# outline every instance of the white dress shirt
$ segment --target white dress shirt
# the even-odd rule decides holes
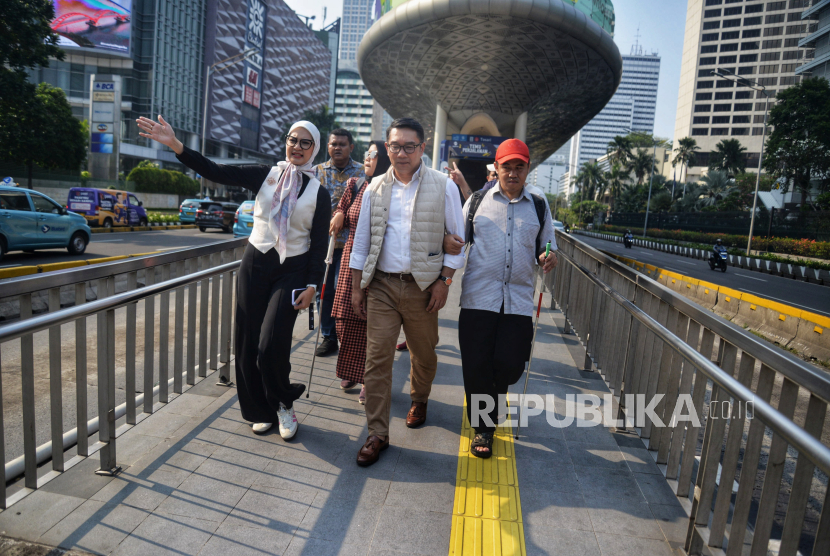
[[[413,213],[416,195],[420,181],[420,174],[423,163],[407,185],[403,183],[396,176],[392,188],[390,208],[382,247],[376,266],[378,270],[389,273],[411,273],[411,260],[410,245]],[[363,270],[370,248],[371,224],[371,203],[368,188],[364,193],[349,264],[352,269]],[[445,227],[447,232],[464,238],[464,223],[461,204],[457,186],[451,179],[447,179],[445,195]],[[463,252],[458,255],[444,254],[443,265],[458,270],[466,264]]]

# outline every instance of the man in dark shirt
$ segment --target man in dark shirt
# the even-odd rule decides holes
[[[330,131],[327,148],[330,159],[325,163],[318,165],[315,170],[322,186],[328,190],[332,201],[332,212],[336,208],[345,190],[348,180],[353,177],[365,177],[363,165],[352,160],[351,156],[355,146],[351,131],[341,128]],[[344,245],[348,237],[348,231],[344,231],[337,237],[333,259],[326,285],[326,295],[321,308],[321,330],[323,340],[316,352],[316,356],[326,356],[336,353],[338,348],[336,321],[331,315],[336,287],[336,278],[338,274]],[[356,385],[347,381],[342,381],[341,388],[346,389],[352,388]]]

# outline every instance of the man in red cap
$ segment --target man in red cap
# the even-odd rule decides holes
[[[469,421],[477,433],[470,450],[476,457],[491,457],[493,436],[497,423],[498,396],[507,394],[508,387],[520,379],[531,351],[533,302],[537,263],[547,273],[557,265],[556,243],[550,209],[544,197],[530,192],[525,182],[530,168],[530,156],[527,144],[517,139],[509,139],[500,145],[496,154],[495,167],[499,182],[489,189],[475,192],[464,206],[465,236],[470,246],[462,286],[458,330]],[[546,258],[544,249],[549,241],[553,248]]]

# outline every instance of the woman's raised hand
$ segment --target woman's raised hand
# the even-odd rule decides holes
[[[159,121],[156,122],[149,118],[141,117],[136,120],[138,126],[141,131],[139,136],[151,139],[169,147],[177,154],[183,153],[183,145],[175,136],[172,126],[168,123],[159,114]]]

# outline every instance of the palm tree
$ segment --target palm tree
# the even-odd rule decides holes
[[[616,210],[617,201],[622,192],[625,182],[630,176],[619,164],[615,163],[612,167],[610,171],[605,173],[604,180],[607,185],[611,198],[612,210]]]
[[[681,181],[685,182],[684,169],[686,169],[690,166],[695,164],[696,160],[696,151],[700,150],[700,148],[697,144],[695,139],[691,137],[686,137],[678,140],[678,145],[674,150],[675,156],[673,160],[673,165],[680,164],[681,166]]]
[[[626,165],[632,156],[631,148],[632,148],[630,137],[622,136],[615,136],[613,140],[608,143],[607,152],[609,159],[612,164]]]
[[[637,178],[637,184],[642,185],[646,175],[651,173],[654,163],[654,156],[645,149],[638,149],[636,154],[631,159],[628,166],[629,171],[633,172]]]
[[[604,178],[603,173],[597,161],[584,163],[581,170],[577,176],[577,180],[580,184],[582,200],[592,200],[596,201],[599,196],[603,193],[604,187]]]
[[[711,155],[709,167],[710,170],[720,170],[726,172],[733,177],[744,172],[746,167],[746,162],[744,153],[747,149],[736,139],[726,139],[721,141],[716,145],[715,150]]]
[[[704,196],[700,201],[700,205],[705,206],[713,206],[736,190],[734,180],[730,178],[726,172],[718,171],[710,171],[707,175],[702,178],[700,184],[700,194]]]

